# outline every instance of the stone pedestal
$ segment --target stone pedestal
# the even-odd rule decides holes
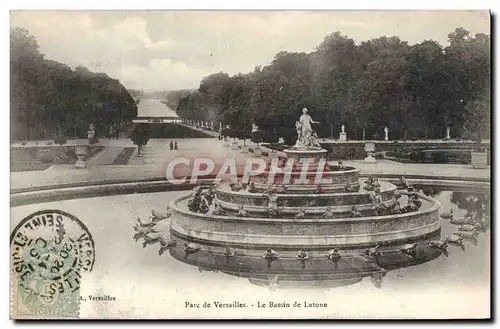
[[[260,147],[255,147],[253,150],[254,156],[262,156],[262,151]]]
[[[238,148],[238,144],[237,140],[234,140],[231,144],[231,149],[233,150],[237,150]]]
[[[85,168],[84,156],[77,156],[77,159],[75,163],[75,167],[78,168]]]
[[[368,154],[368,156],[364,159],[365,163],[376,163],[376,159],[373,156],[373,154]]]
[[[471,154],[471,162],[474,169],[486,169],[487,167],[487,156],[488,158],[487,152],[478,152],[472,151]]]
[[[270,151],[269,153],[269,157],[271,160],[276,159],[280,158],[279,157],[277,152],[275,151]]]
[[[76,153],[77,159],[74,166],[77,168],[84,168],[86,167],[84,159],[84,157],[87,151],[87,146],[83,145],[78,145],[76,148],[75,155]]]
[[[375,143],[371,143],[365,143],[365,150],[367,153],[367,157],[364,159],[365,163],[375,163],[376,161],[376,160],[373,155],[375,151]]]
[[[326,149],[296,149],[290,148],[292,149],[286,149],[282,152],[286,153],[288,159],[295,159],[296,161],[300,161],[304,159],[311,159],[311,161],[316,163],[322,158],[326,157],[327,153],[328,153]]]
[[[342,141],[347,141],[347,134],[345,132],[341,132],[339,135],[339,140]]]

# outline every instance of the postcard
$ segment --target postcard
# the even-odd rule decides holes
[[[491,119],[491,63],[490,11],[31,11],[13,10],[10,15],[10,283],[12,319],[336,319],[491,319],[491,202],[490,195]]]

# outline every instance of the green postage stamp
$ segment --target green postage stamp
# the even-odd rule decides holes
[[[11,248],[11,318],[78,318],[79,313],[80,287],[82,273],[92,271],[95,257],[93,237],[83,223],[75,217],[67,213],[57,210],[44,210],[32,214],[22,220],[13,231],[10,238]]]

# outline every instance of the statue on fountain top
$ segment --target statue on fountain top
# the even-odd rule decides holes
[[[318,123],[312,119],[305,107],[302,111],[303,113],[299,120],[296,123],[297,134],[298,136],[296,144],[291,149],[323,149],[319,143],[317,134],[313,130],[311,124]]]

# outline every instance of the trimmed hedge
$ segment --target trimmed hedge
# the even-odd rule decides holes
[[[255,143],[263,143],[261,142],[270,143],[278,143],[279,141],[279,137],[275,134],[273,132],[265,131],[260,131],[260,130],[252,133],[251,140]]]
[[[67,143],[67,138],[63,135],[59,135],[54,138],[54,143],[59,145],[63,145]]]

